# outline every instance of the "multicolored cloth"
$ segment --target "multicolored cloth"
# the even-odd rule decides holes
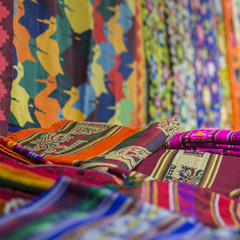
[[[163,0],[148,1],[142,0],[144,28],[144,43],[146,58],[147,67],[148,85],[148,90],[149,94],[148,101],[148,118],[150,123],[162,120],[168,118],[172,116],[172,85],[173,81],[171,73],[170,62],[170,54],[167,41],[167,33],[165,15],[165,5]]]
[[[183,132],[177,134],[163,146],[163,148],[178,149],[183,149],[204,152],[209,152],[228,155],[240,156],[240,131],[236,131],[223,129],[195,129],[195,130]]]
[[[15,239],[15,238],[22,239],[51,239],[55,238],[76,239],[87,239],[91,238],[98,239],[196,239],[233,239],[237,237],[236,231],[230,230],[221,231],[211,229],[191,218],[159,208],[146,203],[140,203],[135,200],[105,188],[89,187],[76,181],[72,181],[68,178],[61,178],[55,185],[36,200],[24,207],[0,218],[0,230],[2,238]],[[14,232],[10,230],[14,228]]]
[[[145,98],[146,94],[145,87],[146,79],[142,29],[143,21],[140,1],[127,0],[119,1],[112,0],[108,1],[98,0],[91,1],[87,0],[57,1],[39,0],[35,1],[25,0],[16,0],[14,11],[14,71],[11,98],[11,107],[10,124],[24,128],[40,127],[45,128],[62,119],[106,122],[133,127],[142,127],[146,122]]]
[[[151,203],[157,206],[163,207],[172,211],[179,212],[186,215],[191,216],[205,224],[212,227],[217,227],[225,229],[230,228],[234,228],[239,229],[240,225],[240,214],[239,216],[240,201],[236,199],[225,196],[208,190],[200,187],[184,183],[172,182],[152,181],[144,182],[143,189],[142,201]]]
[[[196,72],[196,90],[197,114],[198,128],[220,127],[220,111],[221,107],[220,88],[220,84],[218,76],[218,67],[217,42],[216,37],[214,33],[214,26],[212,20],[212,10],[214,7],[213,0],[199,0],[195,1],[189,1],[189,9],[191,17],[190,26],[191,26],[193,46],[195,50],[194,63],[195,68]]]
[[[89,236],[93,231],[100,237],[126,239],[126,233],[141,239],[145,236],[161,236],[167,239],[171,236],[175,239],[181,236],[185,239],[196,237],[200,239],[225,238],[230,239],[238,236],[236,231],[239,227],[239,214],[233,209],[238,209],[240,203],[235,199],[227,198],[209,191],[186,184],[153,181],[147,182],[134,177],[125,176],[123,182],[113,175],[87,170],[82,170],[71,167],[52,165],[37,166],[35,167],[25,166],[2,154],[0,158],[1,169],[0,194],[0,200],[5,199],[4,210],[5,215],[0,217],[0,225],[1,237],[13,237],[18,235],[18,239],[26,239],[31,236],[38,236],[42,239],[49,239],[50,234],[62,236],[76,237]],[[138,192],[137,199],[131,198],[132,192]],[[206,226],[222,228],[214,230]],[[163,207],[170,210],[160,209],[155,206]],[[216,210],[220,212],[220,219],[217,214]],[[10,231],[15,224],[15,231]],[[65,176],[57,181],[59,176]],[[145,202],[152,202],[151,206]],[[115,230],[115,223],[119,230]],[[8,188],[15,189],[9,192]],[[49,189],[46,193],[43,189]],[[142,200],[141,204],[136,200]]]
[[[13,52],[11,51],[13,42],[13,2],[8,0],[0,0],[0,136],[7,136],[10,108],[10,94],[12,85],[13,63]]]
[[[130,170],[132,169],[144,159],[155,151],[169,140],[178,132],[180,123],[178,117],[173,117],[156,123],[150,124],[142,128],[132,128],[105,123],[95,122],[82,122],[63,120],[53,125],[47,129],[25,129],[13,135],[9,138],[31,151],[41,156],[46,160],[56,164],[71,165],[77,166],[83,168],[92,168],[107,172],[108,167],[113,167],[118,166]]]
[[[8,188],[12,188],[29,194],[36,195],[41,193],[49,188],[53,186],[58,178],[63,176],[68,177],[73,179],[75,178],[79,181],[86,185],[91,185],[100,186],[109,184],[110,185],[121,185],[117,177],[107,174],[99,172],[95,172],[90,170],[84,170],[67,166],[54,165],[48,166],[50,165],[28,166],[18,162],[13,158],[7,155],[0,153],[0,165],[1,169],[0,178],[0,183],[2,187]]]
[[[221,100],[221,108],[220,123],[219,127],[226,129],[232,129],[233,118],[232,109],[232,105],[230,85],[230,76],[229,67],[227,59],[227,50],[226,35],[223,14],[223,8],[221,0],[213,0],[213,7],[211,7],[213,27],[214,27],[214,34],[216,37],[217,43],[217,47],[216,51],[218,64],[218,76],[220,84],[220,89],[219,89]]]
[[[180,130],[183,131],[195,129],[197,128],[196,99],[196,79],[194,65],[194,61],[195,51],[193,45],[192,38],[192,34],[190,24],[190,14],[188,8],[188,0],[165,0],[166,7],[168,39],[168,43],[171,55],[171,65],[173,73],[173,93],[172,97],[173,107],[173,111],[174,115],[178,115],[181,119],[181,123]]]
[[[225,195],[233,197],[240,198],[240,193],[239,184],[240,180],[239,176],[240,166],[239,157],[223,155],[205,152],[196,152],[188,150],[163,149],[159,149],[139,164],[134,170],[136,172],[141,173],[153,179],[156,179],[162,181],[168,181],[181,182],[200,186]]]
[[[239,14],[239,1],[230,0],[228,1],[222,1],[223,7],[224,25],[225,23],[226,35],[227,53],[230,74],[231,90],[232,111],[233,117],[232,130],[240,130],[240,107],[239,105],[240,99],[240,53],[239,48],[240,50],[240,44],[238,39],[239,31],[236,24],[239,21],[237,17]]]

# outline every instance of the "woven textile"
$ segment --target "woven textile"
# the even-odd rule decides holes
[[[10,95],[12,84],[12,77],[13,69],[12,71],[13,59],[12,45],[13,43],[13,2],[8,0],[0,0],[0,135],[7,136],[10,108]]]
[[[223,8],[221,0],[214,0],[212,9],[211,7],[212,15],[212,19],[214,30],[214,35],[216,36],[217,44],[217,50],[216,48],[218,67],[218,75],[220,86],[221,108],[221,118],[219,127],[226,129],[232,129],[232,122],[233,124],[232,115],[232,103],[231,99],[230,80],[230,74],[229,67],[227,59],[227,50],[226,35],[223,14]]]
[[[162,120],[172,116],[172,104],[171,100],[172,96],[172,80],[170,65],[170,54],[169,49],[167,43],[167,33],[165,17],[164,15],[165,9],[164,0],[147,1],[143,0],[142,2],[144,22],[144,43],[146,58],[147,65],[148,83],[148,90],[149,94],[148,105],[149,117],[148,115],[149,122],[154,122]]]
[[[220,91],[220,85],[218,76],[217,47],[216,37],[214,33],[214,28],[212,20],[212,16],[213,0],[200,0],[198,1],[189,1],[189,9],[191,18],[190,27],[191,25],[192,37],[193,45],[195,50],[194,63],[195,68],[196,72],[196,83],[197,89],[196,94],[197,110],[197,114],[198,128],[213,127],[220,127],[220,108],[221,104]]]
[[[195,129],[195,130],[183,132],[177,134],[162,147],[166,148],[183,149],[197,151],[205,152],[209,152],[227,155],[240,156],[240,131],[236,131],[221,129]]]
[[[88,187],[75,181],[71,181],[66,178],[61,178],[53,188],[39,197],[39,199],[24,207],[0,218],[0,225],[1,237],[11,239],[28,239],[32,238],[45,239],[61,238],[70,239],[147,239],[213,239],[211,238],[224,239],[232,239],[237,236],[232,230],[226,230],[224,236],[222,231],[210,229],[195,220],[163,209],[159,209],[152,205],[144,203],[140,203],[133,199],[104,188]],[[14,228],[14,231],[10,230]]]
[[[182,182],[200,186],[225,195],[238,198],[240,195],[239,185],[240,179],[239,175],[240,167],[239,158],[237,157],[204,152],[195,152],[187,150],[159,149],[150,156],[148,157],[135,168],[134,171],[138,172],[157,180],[166,181]]]
[[[196,79],[194,65],[194,60],[195,52],[192,41],[192,34],[190,24],[190,14],[188,8],[188,1],[176,0],[165,0],[166,8],[167,20],[168,42],[171,55],[171,65],[173,73],[173,93],[172,97],[173,107],[173,113],[179,116],[181,120],[181,125],[180,130],[183,131],[197,128],[196,101]]]
[[[105,184],[112,184],[119,185],[118,178],[104,173],[91,171],[92,170],[84,170],[67,166],[57,165],[50,165],[28,166],[17,161],[13,158],[5,154],[0,153],[0,161],[1,171],[0,176],[1,182],[1,186],[10,187],[32,194],[37,194],[41,193],[45,190],[52,186],[59,177],[63,176],[71,178],[75,178],[85,184],[101,186]]]
[[[17,0],[14,10],[14,70],[11,107],[10,124],[24,128],[41,127],[49,127],[54,123],[62,119],[106,122],[134,127],[139,127],[145,125],[145,75],[145,61],[143,49],[142,18],[141,6],[139,1],[132,1],[128,0],[120,1],[111,0],[107,1],[99,0],[90,1],[86,0],[60,1],[37,0],[39,1]]]
[[[191,185],[189,184],[173,182],[150,181],[144,183],[143,190],[142,201],[151,203],[155,205],[169,209],[176,212],[180,212],[186,215],[191,216],[205,224],[212,227],[228,228],[235,227],[239,229],[240,223],[239,213],[240,201],[208,190],[200,187]]]
[[[0,215],[7,214],[27,204],[37,197],[35,195],[31,195],[17,190],[11,189],[13,188],[0,187]]]
[[[119,166],[131,170],[145,158],[155,151],[174,136],[179,131],[179,117],[174,117],[156,123],[150,124],[143,128],[132,128],[104,123],[94,122],[80,122],[63,120],[55,124],[50,129],[28,129],[18,132],[9,138],[31,151],[41,156],[46,160],[57,164],[72,165],[84,168],[94,168],[103,171],[107,171],[108,167]]]
[[[240,86],[239,82],[240,78],[240,54],[239,50],[240,48],[239,33],[239,29],[236,27],[239,26],[239,21],[237,16],[239,15],[239,1],[232,0],[226,1],[222,0],[225,29],[226,29],[226,40],[228,55],[227,53],[230,74],[231,88],[232,111],[233,117],[233,123],[232,129],[236,130],[240,129],[240,109],[239,105],[240,95]]]

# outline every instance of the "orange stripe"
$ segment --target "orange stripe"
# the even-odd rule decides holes
[[[53,184],[55,181],[54,179],[46,177],[40,175],[29,171],[21,168],[22,169],[15,168],[5,164],[0,163],[0,169],[3,170],[4,170],[9,173],[9,177],[12,174],[16,175],[23,178],[32,180],[43,181],[47,183]],[[11,180],[11,178],[8,179]]]
[[[2,145],[0,145],[0,152],[1,152],[9,156],[14,158],[15,159],[25,163],[29,165],[33,165],[33,163],[27,158],[17,153]]]
[[[22,138],[24,138],[33,133],[38,132],[49,132],[51,131],[60,129],[62,126],[68,122],[70,121],[68,120],[64,119],[54,124],[49,128],[33,128],[25,129],[15,133],[14,134],[9,136],[8,138],[14,141],[16,141]]]

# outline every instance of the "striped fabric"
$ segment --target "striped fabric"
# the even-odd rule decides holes
[[[24,164],[18,162],[12,158],[4,154],[0,153],[0,185],[3,187],[13,188],[17,190],[25,192],[31,194],[39,194],[46,190],[54,185],[56,181],[59,177],[64,176],[77,179],[83,183],[88,184],[101,186],[105,184],[120,185],[118,178],[116,177],[99,172],[92,171],[79,169],[67,166],[54,165],[50,165],[28,166]]]
[[[204,188],[207,188],[225,195],[239,198],[240,194],[239,187],[239,177],[240,165],[239,158],[234,156],[221,155],[207,152],[195,152],[187,150],[163,149],[159,149],[146,159],[133,170],[135,171],[144,174],[150,178],[165,181],[169,181],[182,182],[200,186]]]
[[[147,126],[143,128],[132,128],[104,123],[94,122],[80,122],[63,120],[53,125],[48,129],[27,129],[12,135],[10,139],[14,141],[35,153],[42,156],[46,160],[56,164],[71,165],[77,166],[83,168],[92,168],[107,172],[108,167],[112,167],[119,166],[131,170],[145,158],[155,151],[174,136],[178,132],[179,126],[179,117],[174,117]]]
[[[53,187],[30,204],[22,208],[0,218],[0,227],[1,237],[5,239],[54,239],[155,239],[219,239],[234,239],[236,232],[227,229],[222,235],[221,230],[214,230],[205,226],[193,219],[185,216],[162,209],[146,203],[142,204],[133,199],[112,191],[105,188],[88,187],[76,181],[72,181],[67,178],[61,178]]]
[[[179,212],[188,216],[191,216],[205,224],[212,227],[225,228],[240,228],[240,201],[208,190],[200,187],[188,184],[176,182],[170,182],[150,181],[144,183],[143,188],[142,202],[148,202],[160,207],[163,207],[172,211]]]
[[[236,131],[223,129],[220,129],[197,129],[190,131],[182,132],[177,134],[162,147],[165,148],[169,148],[180,149],[191,150],[199,152],[207,152],[220,154],[227,155],[240,156],[240,131]]]

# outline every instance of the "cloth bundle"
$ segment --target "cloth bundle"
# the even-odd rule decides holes
[[[240,156],[240,131],[236,131],[221,129],[195,129],[195,130],[183,132],[177,134],[165,144],[164,144],[163,148],[176,149],[182,149],[195,151],[200,152],[207,152],[220,154],[227,155]]]

